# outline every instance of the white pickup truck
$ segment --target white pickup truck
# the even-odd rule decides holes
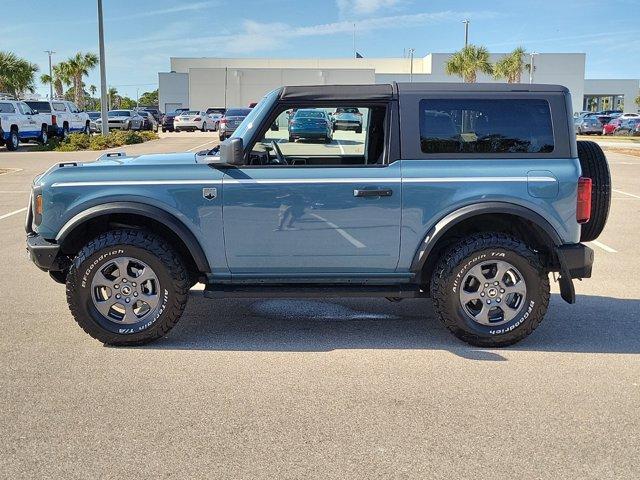
[[[40,114],[32,110],[32,108],[23,101],[11,100],[0,100],[0,146],[6,145],[7,149],[12,151],[17,149],[21,141],[37,140],[43,143],[48,141],[51,124],[51,116],[46,114]]]
[[[25,101],[29,106],[40,114],[45,114],[51,117],[50,125],[55,127],[49,131],[49,136],[58,136],[65,137],[70,133],[77,133],[81,132],[90,134],[90,119],[88,113],[80,110],[73,102],[64,100],[53,100],[51,101]]]

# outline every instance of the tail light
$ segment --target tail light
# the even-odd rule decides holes
[[[196,121],[201,121],[202,120],[201,117],[197,117],[193,120]]]
[[[56,115],[53,115],[51,116],[52,120],[52,125],[56,125],[57,124],[57,120]]]
[[[590,220],[591,206],[592,178],[580,177],[578,181],[577,200],[576,218],[578,223],[586,223]]]

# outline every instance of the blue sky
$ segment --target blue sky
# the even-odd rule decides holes
[[[546,0],[528,1],[506,0],[479,1],[343,0],[181,0],[104,0],[107,82],[134,98],[137,90],[143,91],[157,88],[157,71],[168,71],[170,56],[316,57],[343,57],[352,55],[352,28],[356,24],[357,50],[367,57],[401,57],[404,48],[416,48],[416,55],[422,56],[430,52],[449,52],[460,48],[463,43],[463,18],[470,18],[470,42],[487,46],[493,52],[508,51],[522,44],[528,51],[549,52],[585,52],[587,56],[586,74],[588,78],[640,78],[640,0]],[[79,50],[97,52],[96,2],[92,0],[2,0],[3,20],[0,24],[0,50],[10,50],[38,64],[42,72],[48,72],[46,49],[55,50],[54,62],[65,59]],[[87,84],[100,84],[97,68],[89,77]],[[39,84],[38,92],[46,93],[49,89]]]

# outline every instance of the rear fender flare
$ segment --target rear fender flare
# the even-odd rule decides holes
[[[415,253],[410,270],[416,274],[420,273],[431,252],[440,239],[444,237],[451,228],[463,221],[482,214],[507,214],[521,217],[537,225],[546,235],[550,245],[554,249],[563,243],[561,238],[555,229],[544,217],[530,209],[516,204],[501,202],[483,202],[483,203],[468,205],[455,210],[439,220],[434,226],[430,228]]]

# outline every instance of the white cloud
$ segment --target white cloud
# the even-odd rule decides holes
[[[337,5],[339,12],[341,18],[350,18],[356,16],[365,16],[373,14],[381,10],[396,7],[400,2],[400,0],[336,0]]]

